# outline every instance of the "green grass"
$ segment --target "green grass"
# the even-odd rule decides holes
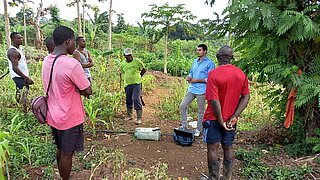
[[[160,110],[156,112],[158,117],[162,119],[169,120],[180,120],[180,104],[185,95],[187,91],[188,85],[185,81],[180,81],[180,83],[178,79],[176,81],[172,82],[167,82],[169,83],[162,85],[165,87],[171,90],[161,101],[155,108]],[[188,116],[193,117],[195,120],[198,116],[198,107],[197,109],[196,98],[190,105],[188,109]]]
[[[265,150],[258,147],[256,147],[250,150],[246,150],[239,148],[235,151],[235,155],[237,159],[241,161],[242,166],[241,171],[241,176],[247,179],[253,180],[264,179],[271,179],[284,180],[289,179],[296,180],[305,179],[305,175],[309,174],[314,170],[306,164],[290,166],[285,167],[281,166],[268,166],[266,163],[267,159],[271,157],[265,156],[270,152]]]
[[[7,159],[0,162],[5,162],[9,169],[11,179],[30,178],[29,173],[25,168],[27,166],[43,168],[44,173],[43,178],[50,179],[54,176],[52,168],[55,163],[55,154],[56,148],[52,140],[51,131],[50,127],[38,123],[30,111],[26,114],[22,114],[22,109],[15,99],[15,85],[8,75],[0,80],[0,87],[2,90],[0,97],[0,112],[0,125],[1,133],[8,132],[9,136],[4,139],[0,139],[0,143],[5,146],[8,144],[5,152],[0,153],[2,157],[6,153],[10,153]],[[123,104],[125,95],[123,86],[120,82],[120,78],[118,69],[119,61],[113,59],[109,65],[106,65],[105,58],[97,51],[93,51],[92,55],[96,65],[91,69],[93,81],[93,90],[94,94],[88,99],[83,99],[86,111],[88,112],[88,119],[93,125],[97,122],[102,122],[108,130],[113,122],[113,116],[120,111]],[[30,71],[30,75],[35,84],[30,87],[29,96],[29,103],[33,97],[43,94],[43,87],[41,79],[41,75],[42,61],[33,61],[27,65]],[[119,174],[123,161],[123,156],[116,148],[108,151],[112,160],[115,174]],[[147,74],[143,77],[144,91],[147,92],[155,89],[155,78],[151,75]],[[6,58],[0,55],[0,73],[7,72],[7,63]],[[86,129],[94,135],[95,126],[89,126],[86,121]],[[100,158],[96,160],[98,163],[102,161],[104,157],[96,155]],[[0,172],[0,179],[2,175],[7,176],[6,172]],[[6,51],[1,46],[0,50]]]

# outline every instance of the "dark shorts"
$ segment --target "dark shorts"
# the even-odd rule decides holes
[[[222,146],[228,147],[232,146],[234,139],[234,138],[236,134],[236,130],[230,131],[228,131],[224,130],[218,122],[219,121],[213,120],[209,120],[205,122],[203,122],[203,141],[208,144],[213,144],[219,142],[221,142]],[[235,124],[234,129],[236,129],[236,125]]]
[[[67,153],[77,151],[83,151],[84,149],[84,143],[83,128],[83,124],[81,124],[79,125],[74,127],[66,130],[59,130],[52,127],[51,127],[54,140],[57,147],[57,149],[61,150],[62,152]]]
[[[18,89],[23,89],[23,87],[27,87],[25,88],[29,89],[29,85],[27,84],[23,78],[19,77],[14,77],[13,80],[15,82],[17,90]]]

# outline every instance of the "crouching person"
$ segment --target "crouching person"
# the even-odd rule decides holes
[[[92,94],[90,83],[84,73],[80,62],[72,58],[67,56],[67,54],[72,55],[75,49],[75,38],[73,29],[63,26],[58,26],[53,32],[53,38],[55,46],[54,51],[44,59],[42,70],[42,79],[45,93],[47,90],[51,74],[52,78],[48,93],[48,99],[47,124],[51,127],[54,140],[57,147],[56,158],[60,176],[63,180],[67,180],[69,179],[72,166],[72,158],[75,151],[82,151],[84,147],[83,126],[85,114],[83,105],[81,95],[88,96]]]
[[[218,52],[217,56],[219,63],[219,67],[209,72],[206,91],[206,99],[208,102],[208,106],[205,112],[203,126],[204,130],[203,137],[204,142],[207,143],[207,155],[209,175],[209,180],[216,180],[220,179],[220,171],[219,173],[220,163],[217,153],[220,143],[224,151],[223,169],[223,175],[221,179],[230,180],[232,179],[232,173],[234,157],[232,147],[236,131],[236,126],[237,120],[241,112],[244,110],[248,103],[249,99],[249,94],[248,81],[246,76],[241,69],[230,64],[230,62],[233,57],[233,51],[231,47],[227,46],[222,46]],[[200,179],[206,179],[205,177]]]

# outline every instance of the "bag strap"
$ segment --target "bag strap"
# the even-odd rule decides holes
[[[46,96],[48,99],[48,94],[52,79],[53,69],[55,63],[59,56],[60,57],[62,55],[67,55],[65,54],[60,54],[56,56],[52,64],[52,68],[51,69],[49,82],[48,87],[46,92]]]

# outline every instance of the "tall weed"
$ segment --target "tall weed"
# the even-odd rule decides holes
[[[163,85],[171,89],[170,93],[161,100],[161,102],[155,107],[160,110],[156,112],[156,115],[160,118],[168,120],[180,120],[180,106],[181,102],[185,95],[187,91],[188,85],[186,81],[181,81],[180,83],[177,79],[175,82],[168,82],[168,84]],[[198,110],[196,102],[196,100],[194,100],[190,105],[188,109],[188,116],[193,117],[194,119],[198,117]]]

